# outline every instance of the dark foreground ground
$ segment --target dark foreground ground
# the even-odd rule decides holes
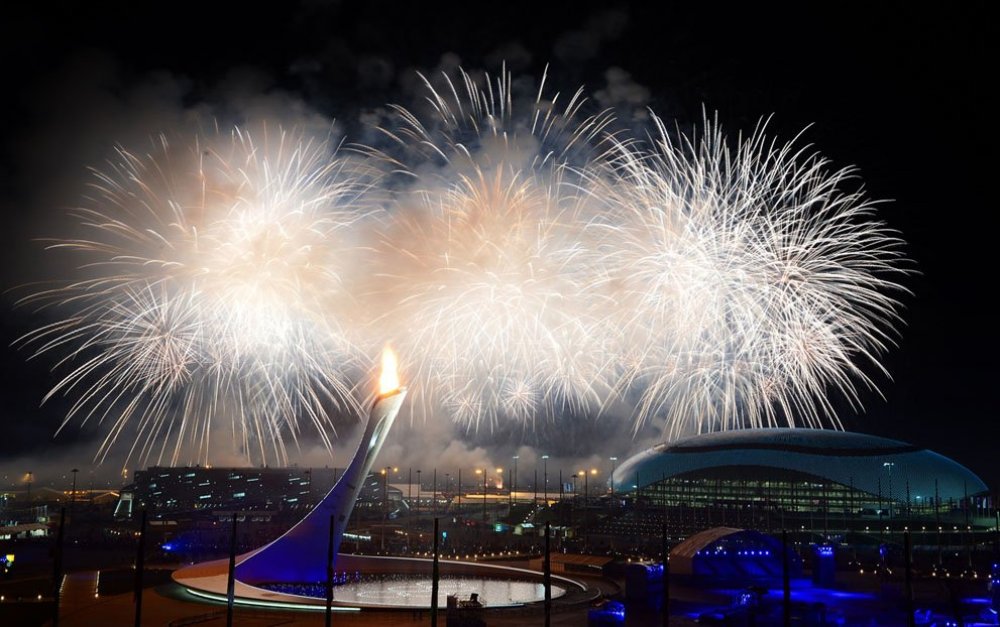
[[[796,616],[793,625],[831,625],[885,627],[907,624],[902,582],[884,580],[875,575],[841,572],[833,589],[814,587],[807,578],[794,581],[791,596],[797,610],[823,605],[824,618]],[[75,571],[65,576],[61,589],[60,627],[127,626],[134,625],[133,570],[119,569]],[[683,584],[671,583],[670,625],[782,625],[780,586],[764,593],[765,600],[753,617],[730,615],[733,603],[745,590]],[[166,564],[146,570],[142,625],[178,627],[186,625],[222,626],[226,624],[226,605],[195,598],[169,579],[170,570]],[[977,621],[989,599],[979,598],[974,605],[957,601],[987,596],[985,581],[933,580],[924,578],[914,581],[915,608],[933,608],[936,617],[964,616],[967,624],[994,624]],[[0,589],[0,627],[30,627],[53,624],[52,603],[47,593],[50,579],[42,576],[4,584]],[[324,625],[324,613],[236,607],[234,618],[236,626]],[[430,625],[429,611],[366,610],[333,615],[333,625]],[[496,627],[545,625],[541,604],[520,608],[492,610],[484,613],[485,624]],[[551,624],[555,626],[587,625],[591,601],[569,603],[564,599],[555,599]],[[623,581],[595,576],[575,578],[585,582],[593,592],[584,598],[622,599]],[[659,612],[629,604],[623,626],[630,627],[662,624]],[[515,561],[507,565],[527,568],[526,561]],[[437,624],[447,626],[446,616],[443,611]],[[713,618],[703,618],[717,611],[721,612]]]
[[[135,607],[131,593],[94,596],[94,573],[78,573],[69,576],[63,590],[64,600],[59,623],[60,627],[133,626]],[[146,589],[143,598],[143,625],[179,627],[185,625],[215,627],[226,625],[226,606],[194,599],[176,584],[168,583]],[[323,613],[312,613],[255,609],[236,607],[233,624],[251,626],[319,626],[324,624]],[[429,611],[366,611],[348,614],[335,614],[332,621],[339,626],[430,625]],[[0,625],[11,626],[52,625],[50,602],[23,602],[0,604]],[[512,611],[495,610],[487,615],[486,624],[492,626],[544,625],[544,616],[540,607]],[[563,627],[586,625],[589,604],[575,607],[556,607],[552,617],[551,625]],[[635,616],[628,624],[644,625],[654,618]],[[670,621],[672,625],[692,625],[696,623],[678,616]],[[447,623],[443,612],[438,621],[442,627]],[[614,590],[614,584],[608,584],[605,589],[611,594]],[[603,587],[600,581],[592,581],[595,586]]]

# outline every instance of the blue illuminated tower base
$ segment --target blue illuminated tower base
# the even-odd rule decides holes
[[[316,583],[326,580],[327,552],[331,515],[334,521],[334,555],[338,552],[343,534],[363,483],[370,471],[406,394],[405,389],[398,389],[378,397],[373,404],[366,427],[354,456],[337,483],[313,510],[287,532],[269,544],[245,556],[236,568],[236,579],[252,585],[264,583]]]

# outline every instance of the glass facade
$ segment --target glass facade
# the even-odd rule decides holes
[[[914,499],[906,486],[879,486],[883,491],[872,494],[847,485],[793,471],[771,468],[745,467],[723,467],[703,470],[661,479],[637,489],[631,485],[632,509],[647,514],[635,516],[636,521],[655,513],[658,524],[666,523],[672,529],[696,529],[718,526],[774,530],[793,525],[826,530],[855,529],[892,521],[924,521],[932,524],[935,520],[985,516],[989,510],[988,498],[978,496],[965,500],[924,498]]]

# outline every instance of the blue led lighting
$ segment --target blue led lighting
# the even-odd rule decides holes
[[[325,605],[317,604],[296,603],[269,601],[262,601],[253,599],[236,597],[234,603],[238,605],[286,609],[291,609],[315,611],[326,611]],[[224,595],[219,595],[189,588],[184,589],[192,595],[215,601],[226,603],[228,598]],[[359,607],[331,606],[331,610],[335,612],[361,612]]]

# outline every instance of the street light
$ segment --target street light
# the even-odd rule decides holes
[[[410,545],[411,525],[411,521],[413,509],[412,490],[412,467],[408,467],[407,495],[406,526],[406,535],[407,551],[409,551]],[[419,498],[419,489],[418,491],[418,500]]]
[[[484,467],[483,469],[476,468],[475,471],[476,474],[482,474],[483,478],[483,505],[482,514],[483,522],[485,523],[487,519],[487,497],[486,499],[487,491],[487,471]]]
[[[391,469],[391,467],[386,467],[381,470],[383,477],[383,519],[380,531],[380,551],[385,551],[385,526],[388,519],[388,500],[387,493],[388,473]]]
[[[610,484],[612,498],[614,495],[614,473],[616,468],[616,464],[619,458],[613,456],[608,459],[612,462],[612,470],[610,478]]]
[[[570,502],[569,511],[569,523],[572,528],[573,525],[573,510],[577,508],[576,497],[576,490],[579,486],[580,482],[580,475],[586,477],[587,475],[586,471],[580,470],[582,471],[573,473],[570,477],[573,481],[573,498]]]
[[[420,496],[422,491],[421,470],[419,469],[417,470],[418,482],[418,490],[417,507],[417,511],[419,515],[420,509],[420,504],[421,498]]]
[[[387,506],[388,502],[387,494],[388,472],[391,471],[391,467],[385,467],[381,469],[381,473],[383,477],[383,505],[384,515],[386,515],[388,510]]]
[[[398,472],[398,467],[387,466],[382,469],[383,479],[383,498],[384,520],[382,525],[381,540],[381,550],[385,551],[385,527],[388,521],[390,512],[389,508],[388,495],[387,489],[388,485],[389,473],[393,471]]]
[[[495,519],[499,521],[500,515],[500,506],[499,497],[502,493],[503,483],[503,474],[504,470],[502,467],[498,467],[495,469],[496,473],[496,481],[498,482],[496,486],[497,494],[497,498],[495,510],[496,510]]]
[[[511,492],[516,494],[517,476],[517,464],[519,457],[517,454],[512,457],[513,463],[513,475],[511,485]],[[512,496],[511,501],[512,503]]]
[[[450,494],[451,492],[450,484],[450,480],[451,474],[449,473],[445,473],[446,479],[446,485],[444,491],[445,493]],[[448,501],[449,506],[450,508],[450,497]],[[436,515],[436,509],[435,511],[435,517]]]
[[[75,502],[77,474],[80,469],[74,468],[70,471],[73,473],[72,490],[71,495],[70,512],[71,518],[72,516]]]
[[[896,464],[893,462],[884,462],[882,467],[887,468],[888,480],[888,496],[889,518],[891,520],[893,516],[893,504],[892,481],[892,467]]]
[[[512,481],[512,467],[508,466],[507,471],[507,481],[506,483],[508,491],[508,514],[512,507],[513,500]]]
[[[588,473],[584,472],[584,481],[585,485],[584,494],[584,506],[587,507],[589,498],[589,488]],[[597,476],[597,468],[592,468],[589,474]]]
[[[547,500],[547,460],[549,459],[549,455],[542,455],[543,465],[543,499],[546,506],[548,505]]]
[[[559,495],[558,499],[559,505],[561,508],[563,499],[564,485],[562,471],[561,467],[558,472],[558,477]]]
[[[387,466],[382,469],[383,479],[383,503],[385,511],[385,516],[388,520],[389,507],[388,494],[387,489],[389,476],[391,472],[398,472],[398,467]]]

